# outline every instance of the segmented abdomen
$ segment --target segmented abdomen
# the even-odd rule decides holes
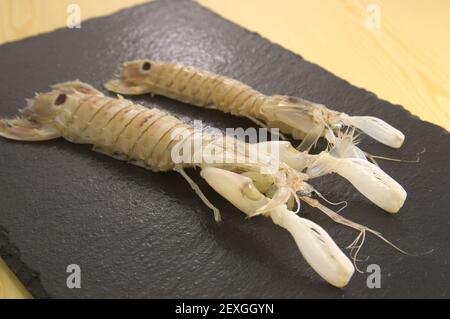
[[[128,100],[97,96],[86,96],[81,98],[79,104],[74,110],[70,110],[59,119],[59,123],[63,137],[73,142],[94,145],[95,149],[112,156],[121,157],[156,171],[164,171],[173,169],[174,164],[171,158],[171,150],[178,140],[173,135],[174,130],[190,131],[194,130],[188,125],[160,110],[154,108],[150,109],[134,104]]]
[[[252,116],[256,118],[259,113],[259,109],[264,103],[266,96],[239,81],[209,72],[180,64],[164,62],[157,62],[154,66],[156,72],[147,79],[147,84],[152,93],[165,96],[190,104],[203,107],[211,105],[220,110],[237,115]]]

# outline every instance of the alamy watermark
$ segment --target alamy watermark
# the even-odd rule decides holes
[[[72,289],[77,288],[81,288],[81,269],[79,265],[75,264],[71,264],[67,266],[66,271],[69,275],[67,276],[66,283],[67,288]]]
[[[72,29],[77,28],[77,29],[81,28],[81,9],[79,5],[77,4],[70,4],[67,6],[67,10],[66,10],[68,15],[66,20],[66,24],[69,29]]]
[[[377,264],[371,264],[367,266],[367,268],[366,272],[371,274],[367,276],[366,283],[366,284],[369,289],[380,288],[381,288],[381,267]]]
[[[379,4],[372,3],[368,5],[366,10],[367,14],[366,20],[365,23],[367,28],[370,29],[381,29],[381,8]]]
[[[188,130],[184,127],[171,131],[171,140],[177,141],[171,151],[171,159],[176,164],[255,164],[259,166],[262,174],[268,174],[278,170],[280,161],[278,143],[272,143],[278,141],[279,131],[277,128],[269,130],[265,128],[227,128],[225,134],[218,129],[214,128],[204,129],[202,121],[194,121],[194,131]],[[269,131],[271,136],[277,138],[269,140]]]

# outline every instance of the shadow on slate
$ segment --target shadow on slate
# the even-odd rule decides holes
[[[422,297],[449,297],[450,268],[449,243],[449,206],[448,202],[450,149],[449,134],[441,128],[418,119],[402,108],[381,100],[371,93],[353,86],[323,69],[190,1],[165,1],[141,5],[110,16],[84,22],[81,29],[64,29],[1,46],[0,111],[1,115],[13,115],[35,91],[46,91],[52,83],[78,78],[100,88],[117,70],[119,63],[136,58],[164,59],[194,65],[241,80],[268,94],[276,93],[300,96],[355,115],[373,115],[384,119],[405,133],[406,141],[401,150],[392,150],[366,138],[362,146],[373,154],[413,160],[420,153],[420,164],[381,162],[383,169],[405,187],[409,196],[399,215],[389,215],[368,202],[346,182],[332,175],[312,182],[331,200],[348,200],[349,206],[344,212],[345,216],[378,230],[405,250],[422,255],[416,257],[404,255],[369,234],[360,257],[370,256],[369,260],[358,265],[364,270],[372,262],[381,266],[381,289],[369,289],[366,285],[367,274],[356,273],[348,286],[340,290],[328,285],[306,264],[289,234],[264,218],[244,219],[244,215],[217,195],[190,170],[209,198],[221,208],[224,222],[216,225],[210,210],[205,207],[182,178],[175,173],[153,173],[93,152],[88,147],[59,140],[32,144],[0,140],[0,253],[36,297],[226,297],[285,298],[321,297],[332,298]],[[253,126],[247,120],[208,110],[203,110],[160,97],[143,96],[133,99],[149,107],[156,105],[185,120],[201,119],[209,125],[220,127]],[[358,233],[335,224],[303,204],[301,214],[323,225],[342,248],[350,243]],[[70,263],[81,266],[81,289],[68,289],[66,268]]]

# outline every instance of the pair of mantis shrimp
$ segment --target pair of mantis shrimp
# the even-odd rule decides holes
[[[154,171],[177,171],[185,178],[207,206],[212,209],[216,220],[220,221],[220,213],[184,171],[188,167],[200,167],[201,175],[213,189],[250,217],[260,215],[271,218],[273,222],[290,232],[305,259],[322,278],[336,287],[345,287],[356,269],[323,228],[309,220],[298,216],[292,207],[292,200],[297,201],[297,211],[301,201],[319,209],[335,221],[358,230],[363,234],[368,231],[384,239],[379,233],[342,217],[312,197],[314,193],[320,195],[307,180],[335,172],[345,178],[368,199],[390,213],[395,213],[401,208],[406,198],[406,192],[400,185],[377,166],[367,161],[364,153],[347,138],[338,132],[344,127],[358,128],[379,141],[393,147],[400,147],[404,138],[403,134],[380,119],[369,117],[353,117],[328,109],[324,106],[297,98],[282,96],[267,96],[235,80],[179,64],[155,61],[140,60],[126,63],[122,67],[120,77],[105,83],[106,89],[119,94],[135,95],[148,93],[162,95],[202,107],[213,105],[218,110],[249,118],[265,127],[278,127],[283,133],[304,139],[297,150],[287,141],[275,141],[250,144],[231,138],[232,144],[240,147],[230,147],[230,138],[198,133],[193,127],[156,108],[149,109],[122,98],[110,98],[86,83],[74,81],[53,85],[50,92],[37,94],[20,113],[19,117],[0,120],[0,137],[23,141],[43,141],[62,137],[72,142],[94,145],[94,150]],[[331,145],[330,150],[314,155],[307,152],[322,135]],[[180,162],[174,160],[174,154],[188,155],[189,160]],[[196,157],[199,150],[193,147],[200,144],[200,152],[211,149],[207,156]],[[259,156],[249,158],[256,151]]]

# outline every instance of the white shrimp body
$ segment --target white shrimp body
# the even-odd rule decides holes
[[[342,126],[356,127],[382,143],[397,148],[403,144],[404,136],[401,132],[380,119],[367,116],[352,116],[331,110],[322,105],[299,98],[279,95],[267,96],[252,88],[236,80],[192,67],[176,63],[160,61],[138,60],[123,64],[119,79],[111,80],[105,84],[107,89],[117,93],[126,94],[141,94],[148,93],[166,96],[187,103],[202,107],[212,107],[227,113],[246,117],[265,126],[279,128],[283,133],[292,135],[295,139],[304,139],[299,149],[308,150],[317,140],[321,136],[327,137],[326,133],[332,130],[338,130]]]

